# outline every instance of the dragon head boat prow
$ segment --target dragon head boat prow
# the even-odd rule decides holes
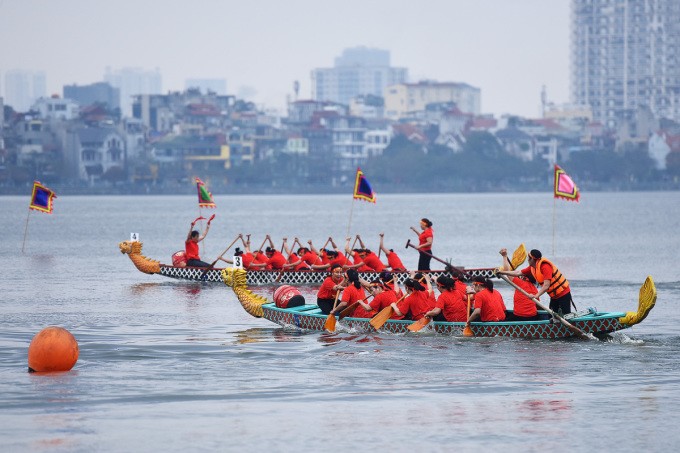
[[[639,323],[646,318],[649,313],[656,303],[657,295],[657,291],[651,276],[648,276],[640,289],[639,296],[639,303],[637,312],[627,312],[625,317],[619,318],[620,323],[629,327]]]
[[[119,248],[122,254],[128,254],[134,265],[142,272],[149,274],[155,274],[160,272],[160,261],[149,259],[141,254],[142,248],[142,243],[135,241],[124,241],[119,243]]]
[[[246,287],[247,281],[247,273],[244,269],[238,268],[226,268],[221,271],[223,280],[226,286],[231,287],[244,309],[253,316],[260,318],[264,316],[262,305],[268,302],[267,299],[252,292]]]

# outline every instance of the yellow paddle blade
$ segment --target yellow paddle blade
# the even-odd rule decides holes
[[[368,322],[373,326],[375,330],[379,330],[392,315],[394,310],[391,305],[382,310]]]
[[[326,321],[324,325],[324,329],[330,332],[335,332],[336,326],[336,319],[334,315],[333,314],[329,314]]]
[[[348,316],[353,313],[356,308],[358,307],[359,303],[360,302],[354,302],[346,308],[341,311],[339,315],[338,319],[341,320],[347,316]]]
[[[424,317],[414,322],[407,327],[408,330],[414,332],[420,331],[422,328],[429,324],[431,318],[427,317]]]
[[[513,269],[516,269],[526,260],[527,254],[524,243],[521,243],[517,249],[514,252],[510,261]]]

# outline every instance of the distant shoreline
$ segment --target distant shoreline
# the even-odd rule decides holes
[[[146,195],[196,195],[196,187],[181,188],[177,186],[169,187],[156,186],[142,187],[74,187],[66,185],[52,185],[44,183],[58,195],[129,195],[133,196]],[[352,194],[352,187],[344,187],[312,186],[306,187],[253,187],[241,188],[228,186],[226,187],[215,187],[210,191],[216,196],[239,195],[333,195]],[[381,186],[375,188],[378,195],[385,194],[433,194],[498,193],[524,193],[551,192],[551,187],[544,185],[538,187],[534,184],[509,187],[490,187],[484,190],[447,190],[440,188],[416,187],[409,186],[387,187]],[[680,191],[680,182],[661,182],[663,183],[595,184],[578,185],[581,192],[643,192],[648,191],[669,192]],[[24,187],[0,187],[0,196],[30,195],[32,184]]]

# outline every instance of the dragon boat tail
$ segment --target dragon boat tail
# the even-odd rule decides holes
[[[273,303],[247,289],[246,284],[247,280],[246,271],[239,269],[223,269],[220,273],[225,284],[233,290],[244,309],[254,317],[264,318],[285,327],[292,327],[312,331],[323,331],[327,316],[315,305],[307,304],[290,308],[280,308]],[[564,316],[571,324],[587,334],[602,337],[610,333],[628,328],[643,321],[655,305],[657,297],[657,292],[652,277],[648,276],[640,289],[637,311],[627,312],[600,312],[593,309]],[[519,338],[548,339],[560,339],[574,337],[574,332],[561,323],[554,320],[545,312],[540,312],[544,319],[531,321],[473,322],[471,328],[474,336],[481,337],[505,336]],[[464,322],[430,322],[427,328],[436,333],[463,337]],[[340,322],[349,330],[366,333],[375,332],[374,328],[369,324],[370,319],[346,317]],[[408,333],[408,327],[414,321],[389,319],[380,330],[392,333]]]

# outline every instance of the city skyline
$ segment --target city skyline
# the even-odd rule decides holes
[[[295,0],[285,3],[258,1],[249,3],[200,1],[189,3],[176,0],[164,3],[161,10],[152,2],[133,3],[127,0],[106,4],[72,0],[63,2],[6,0],[0,3],[0,42],[2,89],[4,94],[4,73],[14,69],[46,72],[48,94],[62,94],[63,86],[73,84],[84,85],[102,81],[107,67],[115,70],[130,67],[161,71],[164,92],[184,89],[186,79],[224,79],[231,93],[266,107],[283,109],[287,96],[293,97],[293,82],[300,82],[300,99],[311,98],[311,70],[330,66],[344,49],[360,46],[389,50],[392,66],[408,68],[411,82],[427,79],[439,81],[468,83],[481,89],[482,112],[498,115],[508,113],[531,117],[539,117],[541,88],[547,86],[548,101],[559,103],[569,102],[569,0],[545,2],[534,0],[507,2],[499,0],[465,1],[427,1],[417,7],[406,1],[346,2],[341,9],[319,11],[319,4],[306,0]]]

